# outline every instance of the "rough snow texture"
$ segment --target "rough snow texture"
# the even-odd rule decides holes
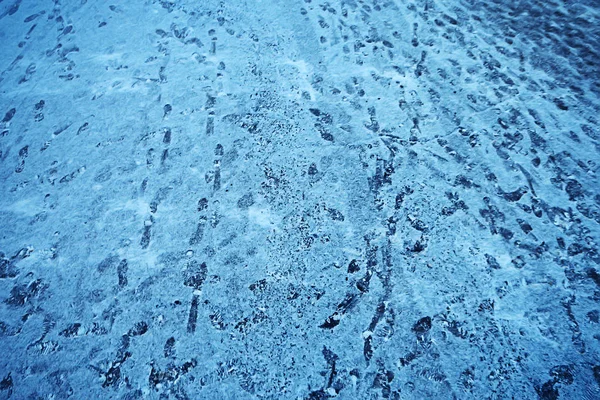
[[[600,399],[600,234],[600,127],[600,13],[597,1],[353,0],[120,1],[0,0],[0,350],[0,397],[15,399],[329,399],[557,399]]]

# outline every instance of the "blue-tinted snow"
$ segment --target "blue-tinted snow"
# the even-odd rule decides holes
[[[2,0],[0,12],[0,397],[15,399],[536,399],[600,399],[600,284],[599,223],[600,7],[597,1],[352,0],[172,1]]]

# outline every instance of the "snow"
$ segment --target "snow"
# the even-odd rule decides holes
[[[313,399],[600,398],[599,326],[600,116],[600,10],[594,1],[521,2],[457,0],[229,1],[158,0],[108,3],[83,0],[0,1],[0,349],[0,398]]]

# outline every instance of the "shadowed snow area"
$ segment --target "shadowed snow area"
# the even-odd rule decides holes
[[[153,0],[139,1],[41,0],[0,0],[0,398],[21,399],[568,399],[600,399],[600,33],[599,1],[351,0]]]

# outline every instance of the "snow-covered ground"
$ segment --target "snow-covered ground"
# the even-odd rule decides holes
[[[385,0],[355,1],[279,0],[191,1],[0,0],[0,397],[15,399],[548,399],[600,399],[600,127],[600,5],[597,0],[565,1]]]

